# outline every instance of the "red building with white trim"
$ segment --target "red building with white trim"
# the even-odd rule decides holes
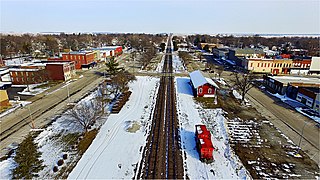
[[[194,71],[189,74],[191,83],[193,90],[195,96],[202,97],[215,97],[216,93],[216,89],[218,89],[219,88],[217,84],[211,79],[209,78],[205,78],[199,70],[195,71]]]

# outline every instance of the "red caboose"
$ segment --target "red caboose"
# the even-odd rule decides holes
[[[197,149],[199,153],[200,159],[202,161],[207,162],[209,163],[213,161],[213,151],[214,149],[211,140],[211,135],[210,131],[208,131],[205,125],[196,125],[195,127],[196,129],[196,133],[195,131],[196,137]]]

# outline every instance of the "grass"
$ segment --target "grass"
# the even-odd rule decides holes
[[[58,84],[62,83],[64,81],[59,80],[61,81],[49,81],[48,83],[37,86],[36,88],[44,89],[45,88],[49,88]]]
[[[84,153],[88,148],[91,144],[92,142],[95,138],[98,132],[99,131],[95,129],[86,133],[85,134],[82,140],[81,139],[78,145],[78,151],[80,154],[80,155],[84,154]]]
[[[69,134],[68,134],[62,137],[61,140],[65,145],[65,149],[67,150],[71,148],[70,147],[77,144],[77,140],[80,136],[80,133],[71,133]]]
[[[0,115],[1,113],[6,111],[12,107],[11,105],[7,106],[0,106]]]
[[[247,107],[243,106],[228,93],[218,93],[218,95],[217,104],[214,104],[214,98],[209,97],[196,97],[195,100],[201,104],[203,108],[208,109],[221,108],[228,113],[228,118],[233,118],[238,117],[244,120],[250,120],[260,116],[260,115],[255,109],[251,107]]]

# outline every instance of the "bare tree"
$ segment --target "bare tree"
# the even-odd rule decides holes
[[[217,66],[217,72],[219,76],[219,80],[221,77],[222,72],[223,74],[224,68],[223,66]]]
[[[91,125],[98,119],[101,117],[102,113],[102,102],[95,98],[77,105],[73,108],[67,111],[67,117],[68,115],[70,119],[69,120],[78,124],[82,127],[85,132],[86,133]]]
[[[233,81],[234,85],[240,92],[242,97],[241,100],[242,105],[244,102],[245,96],[248,92],[254,85],[253,82],[255,78],[255,77],[251,72],[242,74],[234,72],[232,75],[234,77]]]
[[[128,88],[128,84],[131,80],[132,81],[136,80],[135,76],[130,73],[126,71],[122,71],[118,72],[113,78],[112,76],[112,85],[115,87],[116,91],[115,91],[116,93],[121,92],[125,92]]]

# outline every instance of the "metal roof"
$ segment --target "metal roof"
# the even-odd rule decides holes
[[[208,84],[212,84],[210,85],[217,87],[215,88],[219,88],[217,84],[212,80],[208,78],[205,78],[199,70],[195,71],[194,71],[189,74],[191,81],[194,86],[194,87],[198,87],[208,83]]]

